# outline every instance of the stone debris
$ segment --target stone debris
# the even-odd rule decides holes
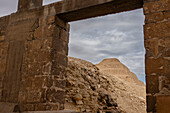
[[[66,88],[65,109],[70,109],[74,110],[78,112],[82,112],[101,113],[145,113],[145,85],[139,81],[135,75],[134,74],[132,78],[136,78],[136,82],[131,83],[131,85],[129,81],[128,83],[129,79],[132,82],[129,78],[127,82],[126,80],[113,75],[107,73],[107,74],[102,71],[95,65],[89,62],[80,59],[69,57],[68,60],[67,76],[66,83]],[[123,70],[129,69],[128,68],[124,66]],[[116,64],[115,60],[112,64],[112,65]],[[119,62],[119,66],[124,65]],[[139,88],[137,89],[135,91],[135,88]],[[142,92],[144,94],[139,94]],[[133,75],[129,75],[127,76],[131,76]],[[131,73],[130,70],[129,73]]]

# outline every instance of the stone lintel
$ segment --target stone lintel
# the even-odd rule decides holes
[[[140,8],[144,7],[143,6],[143,0],[64,0],[62,7],[61,13],[60,11],[58,15],[61,19],[62,19],[68,22],[85,19],[99,16],[103,16],[109,14],[120,13],[118,12],[128,11]]]
[[[80,20],[94,17],[107,15],[108,14],[112,14],[119,13],[121,12],[134,10],[143,7],[143,0],[64,0],[62,1],[56,2],[52,4],[44,6],[44,7],[48,7],[50,8],[54,7],[56,13],[58,17],[59,17],[66,22],[68,22]],[[18,9],[18,11],[20,11],[32,9],[42,6],[42,0],[19,0]]]

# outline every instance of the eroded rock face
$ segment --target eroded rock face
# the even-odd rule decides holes
[[[68,63],[67,75],[66,86],[66,101],[65,99],[66,104],[65,108],[75,110],[80,112],[105,113],[105,112],[110,113],[145,113],[145,85],[137,84],[134,81],[134,84],[128,84],[129,82],[125,80],[108,73],[101,71],[98,67],[91,63],[80,59],[73,58],[69,58]],[[117,62],[112,62],[112,64],[116,63]],[[144,94],[139,94],[142,92]],[[139,81],[138,78],[137,81]]]
[[[107,74],[110,74],[122,79],[122,80],[126,80],[124,81],[135,83],[139,85],[143,85],[143,82],[139,81],[136,75],[129,70],[125,65],[121,63],[118,59],[114,58],[109,58],[111,59],[104,59],[103,61],[96,65],[99,69]]]

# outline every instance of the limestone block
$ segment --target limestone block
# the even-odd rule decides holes
[[[25,49],[26,51],[23,57],[23,66],[22,71],[23,75],[49,75],[51,72],[51,64],[52,66],[51,57],[52,40],[52,38],[47,38],[49,39],[37,40],[29,41],[27,42],[26,40],[25,45]]]
[[[0,41],[4,41],[5,40],[5,36],[3,35],[4,36],[0,36]]]
[[[66,67],[63,66],[58,64],[59,65],[52,65],[52,70],[53,78],[56,79],[64,79],[66,76]]]
[[[157,105],[157,113],[168,113],[170,110],[170,106],[169,108],[170,104],[170,96],[165,96],[161,95],[163,96],[158,96],[156,97]]]
[[[59,32],[55,25],[53,24],[51,24],[47,26],[41,26],[36,29],[34,33],[34,38],[38,38],[51,37],[57,34],[57,32]]]
[[[0,36],[3,36],[5,34],[4,27],[5,26],[1,26],[0,29]]]
[[[41,76],[24,76],[22,79],[20,90],[19,95],[19,101],[20,103],[24,103],[24,105],[27,104],[33,104],[39,102],[39,103],[43,102],[42,103],[46,102],[45,93],[46,95],[45,91],[46,93],[46,88],[44,84],[45,84],[46,78],[47,77]]]
[[[155,75],[147,75],[146,78],[146,83],[147,81],[146,88],[146,92],[150,94],[155,94],[159,92],[159,76]]]
[[[61,65],[65,67],[67,67],[67,63],[68,59],[67,56],[59,53],[54,53],[54,58],[55,62],[53,62],[55,66],[56,65]]]
[[[53,89],[48,89],[46,93],[47,95],[46,94],[47,98],[47,101],[50,102],[55,103],[59,102],[60,104],[64,104],[65,103],[64,94],[65,96],[65,91]]]
[[[23,107],[23,111],[34,111],[35,109],[35,105],[33,104],[24,104]]]
[[[143,8],[144,8],[144,12],[145,14],[157,12],[163,11],[167,11],[170,10],[170,6],[169,8],[170,4],[170,1],[168,0],[161,0],[157,1],[158,0],[150,2],[145,2]]]
[[[21,11],[31,9],[42,6],[42,0],[19,0],[18,6],[18,10]]]
[[[168,37],[164,38],[161,38],[163,39],[157,38],[149,39],[145,40],[146,57],[152,57],[156,58],[161,57],[169,57],[170,55],[170,38]]]
[[[20,71],[22,63],[22,58],[24,47],[23,49],[24,43],[23,41],[17,41],[13,42],[11,41],[9,45],[8,53],[5,55],[8,55],[7,63],[6,67],[6,71],[5,76],[3,82],[3,101],[8,102],[13,102],[13,103],[17,101],[18,101],[18,94],[20,85],[20,81],[21,73]]]
[[[156,23],[148,24],[144,26],[144,38],[147,39],[154,38],[159,37],[157,38],[169,37],[170,35],[169,29],[170,27],[170,21],[164,21],[166,22]]]
[[[170,95],[170,78],[167,76],[159,76],[159,93],[156,95]]]
[[[164,21],[168,21],[168,20],[170,17],[170,11],[166,11],[168,12],[158,12],[145,15],[145,21],[146,25],[148,23],[154,23]]]
[[[55,16],[48,16],[47,19],[47,24],[54,24],[55,22]]]
[[[17,21],[11,17],[14,22],[10,22],[12,23],[8,25],[6,29],[7,31],[11,31],[6,34],[6,39],[9,41],[17,41],[15,40],[22,41],[26,41],[24,40],[31,38],[29,37],[30,35],[30,31],[31,33],[33,29],[32,28],[36,22],[37,20],[37,18],[29,18],[26,20],[21,20]],[[19,16],[17,17],[21,19],[21,17]]]
[[[169,37],[159,40],[159,49],[160,47],[159,51],[162,55],[160,56],[164,57],[168,57],[166,58],[170,57],[170,37]]]
[[[1,102],[2,94],[2,88],[0,86],[0,100]],[[2,81],[0,81],[0,84],[2,84]]]
[[[19,99],[20,104],[24,105],[29,104],[44,103],[46,102],[46,96],[45,98],[46,92],[45,94],[46,89],[40,88],[37,90],[32,89],[28,88],[24,90],[22,90],[20,91],[19,96],[20,96]],[[21,107],[22,109],[22,106]]]
[[[41,98],[41,92],[36,90],[30,90],[32,91],[28,91],[26,97],[27,95],[26,100],[25,102],[28,103],[33,103],[40,102]]]
[[[13,113],[14,108],[16,104],[14,103],[0,102],[0,113]]]
[[[64,80],[54,80],[53,83],[54,81],[54,86],[58,88],[65,89],[66,83],[66,81]]]
[[[147,57],[156,57],[160,56],[161,53],[159,53],[159,49],[158,42],[159,42],[157,38],[153,38],[155,39],[151,39],[145,40],[145,44],[146,54]]]
[[[170,37],[166,37],[168,38],[164,38],[160,39],[159,45],[166,48],[170,48]]]
[[[63,21],[63,20],[56,16],[55,21],[56,25],[57,25],[69,32],[69,29],[70,27],[68,23]]]
[[[61,34],[60,32],[61,36],[61,39],[67,42],[68,44],[69,42],[69,32],[62,29],[61,30]]]
[[[49,109],[49,112],[50,110],[54,110],[50,112],[59,111],[57,110],[59,110],[61,105],[58,103],[50,103],[52,104],[48,103],[49,104],[43,103],[38,103],[40,104],[35,104],[35,111],[38,111],[36,112],[40,111],[44,111],[45,112],[46,111],[47,113]]]
[[[49,51],[28,51],[30,52],[26,52],[24,55],[23,64],[22,72],[23,76],[26,75],[37,75],[50,74],[51,68],[50,53]]]
[[[35,107],[35,111],[40,111],[51,110],[47,108],[51,107],[49,106],[44,103],[38,103],[40,104],[36,104]]]
[[[155,112],[156,110],[155,106],[156,107],[155,105],[156,103],[156,97],[154,96],[149,95],[151,96],[147,96],[147,112]]]
[[[54,43],[55,45],[53,48],[56,52],[63,55],[67,55],[68,47],[68,43],[60,39],[56,39]]]
[[[6,67],[6,63],[7,57],[8,48],[9,44],[6,42],[7,43],[2,42],[4,43],[0,43],[0,67],[1,65],[0,72],[0,80],[2,80],[2,78],[4,75]]]
[[[170,73],[169,66],[169,60],[168,59],[160,58],[155,59],[153,58],[147,58],[145,59],[146,63],[145,61],[146,66],[145,70],[146,68],[146,74],[149,75],[167,75],[167,77]]]

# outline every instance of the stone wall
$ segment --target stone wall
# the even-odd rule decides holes
[[[146,56],[145,58],[146,62],[146,83],[147,91],[146,89],[147,95],[147,111],[150,112],[156,112],[157,108],[160,103],[157,102],[160,102],[155,99],[160,97],[157,95],[169,95],[170,97],[170,6],[170,0],[145,0],[144,5],[144,12],[146,19],[145,18],[144,35],[145,40]]]
[[[0,102],[18,103],[18,104],[22,111],[33,110],[56,110],[64,108],[64,101],[65,75],[66,73],[65,68],[67,67],[68,43],[69,26],[67,22],[110,14],[142,8],[143,0],[85,0],[65,0],[46,6],[40,7],[42,4],[42,0],[19,0],[18,12],[5,17],[0,17],[0,91]],[[155,112],[157,108],[156,105],[159,105],[160,100],[158,95],[163,95],[170,96],[170,19],[170,0],[144,0],[144,13],[146,17],[144,29],[146,54],[146,69],[147,101],[147,112]],[[158,102],[156,99],[157,96]]]
[[[18,12],[0,19],[0,64],[2,67],[0,70],[0,101],[3,102],[17,103],[21,111],[35,111],[56,110],[60,110],[64,109],[65,81],[65,76],[66,72],[65,69],[67,66],[68,44],[69,29],[69,25],[56,16],[55,8],[46,6],[37,9],[29,10],[22,12]]]
[[[2,98],[2,94],[3,82],[6,69],[7,54],[8,53],[9,41],[8,43],[5,39],[5,33],[8,21],[8,17],[3,17],[1,18],[0,19],[0,26],[1,24],[0,29],[0,67],[1,65],[0,72],[0,101]]]
[[[18,0],[18,11],[25,11],[23,10],[33,9],[37,7],[41,7],[42,6],[42,2],[44,1],[41,0]]]

